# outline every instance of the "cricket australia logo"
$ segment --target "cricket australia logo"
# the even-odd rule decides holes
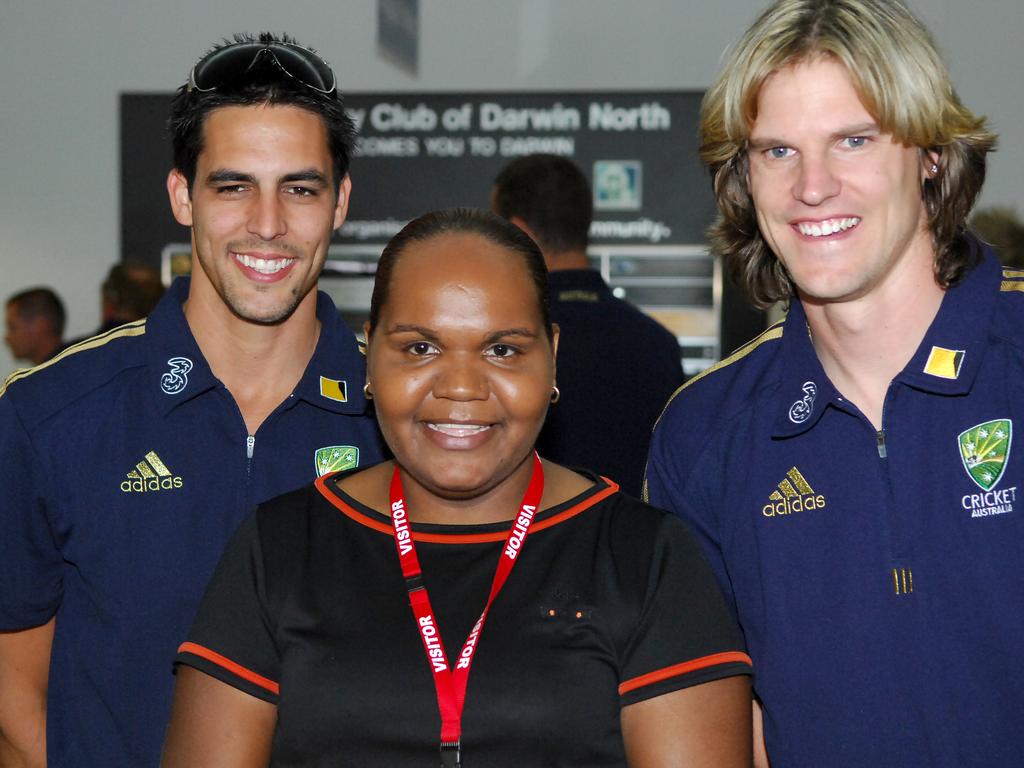
[[[329,446],[318,449],[314,456],[316,472],[318,477],[330,473],[349,469],[357,467],[359,462],[359,449],[354,446]]]
[[[188,382],[187,375],[193,368],[193,364],[190,359],[183,357],[174,357],[167,361],[170,367],[169,371],[161,376],[161,389],[165,394],[172,395],[182,392],[187,386]]]
[[[802,389],[805,397],[793,403],[789,411],[789,419],[796,424],[800,424],[807,420],[811,415],[813,411],[813,407],[817,392],[816,383],[809,381],[803,384]]]
[[[1008,419],[999,419],[977,425],[961,433],[958,437],[960,452],[964,467],[968,474],[982,490],[989,491],[999,482],[1005,470],[1010,451],[1012,435],[1012,422]]]
[[[961,460],[968,475],[983,492],[964,495],[961,500],[963,509],[971,512],[971,517],[985,517],[1012,512],[1015,499],[1016,486],[1000,490],[993,490],[1003,477],[1009,458],[1012,440],[1012,421],[1008,419],[998,419],[975,425],[958,435],[958,444]]]

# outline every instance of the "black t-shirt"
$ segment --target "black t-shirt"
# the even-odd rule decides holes
[[[674,517],[648,507],[600,481],[586,493],[537,515],[511,576],[487,616],[470,674],[463,718],[462,761],[474,766],[624,766],[620,707],[698,683],[751,671],[738,630],[729,617],[713,577],[684,525]],[[360,504],[337,489],[336,477],[326,476],[312,486],[263,504],[240,528],[216,572],[179,660],[279,707],[271,763],[276,766],[437,766],[440,722],[433,680],[402,577],[389,518]],[[418,553],[449,660],[455,659],[486,599],[509,523],[467,526],[413,525]]]

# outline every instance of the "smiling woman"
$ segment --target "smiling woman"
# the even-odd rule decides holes
[[[367,330],[369,395],[395,460],[353,473],[326,476],[310,487],[262,505],[238,533],[213,579],[191,634],[179,652],[177,691],[163,765],[195,765],[200,758],[218,765],[439,765],[492,766],[739,766],[751,764],[749,661],[703,558],[680,521],[624,495],[609,481],[542,461],[532,448],[556,389],[557,330],[547,317],[544,262],[535,244],[514,226],[486,212],[459,209],[424,215],[397,235],[381,257]]]
[[[490,217],[468,214],[427,216],[405,229],[382,255],[371,315],[367,325],[369,391],[375,395],[378,420],[386,440],[403,470],[408,493],[423,500],[415,505],[423,522],[495,522],[508,518],[529,478],[533,446],[554,392],[557,333],[550,324],[543,287],[544,266],[532,243],[514,227],[496,226]]]

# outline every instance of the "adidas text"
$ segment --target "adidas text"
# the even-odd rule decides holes
[[[122,492],[129,493],[134,492],[136,493],[143,492],[178,489],[183,488],[183,481],[181,477],[155,477],[154,478],[127,480],[123,481],[120,486]]]
[[[771,517],[791,514],[797,512],[809,511],[823,508],[827,505],[824,496],[820,494],[816,495],[806,494],[801,496],[786,497],[777,502],[764,505],[762,511],[764,516]]]

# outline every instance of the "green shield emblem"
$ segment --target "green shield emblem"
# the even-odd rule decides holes
[[[315,464],[318,477],[333,472],[350,469],[358,466],[359,456],[359,449],[354,446],[329,446],[318,449],[315,453]]]
[[[986,491],[991,490],[1001,479],[1005,470],[1010,452],[1012,433],[1012,422],[1008,419],[998,419],[973,426],[958,436],[960,454],[966,471],[979,487]]]

